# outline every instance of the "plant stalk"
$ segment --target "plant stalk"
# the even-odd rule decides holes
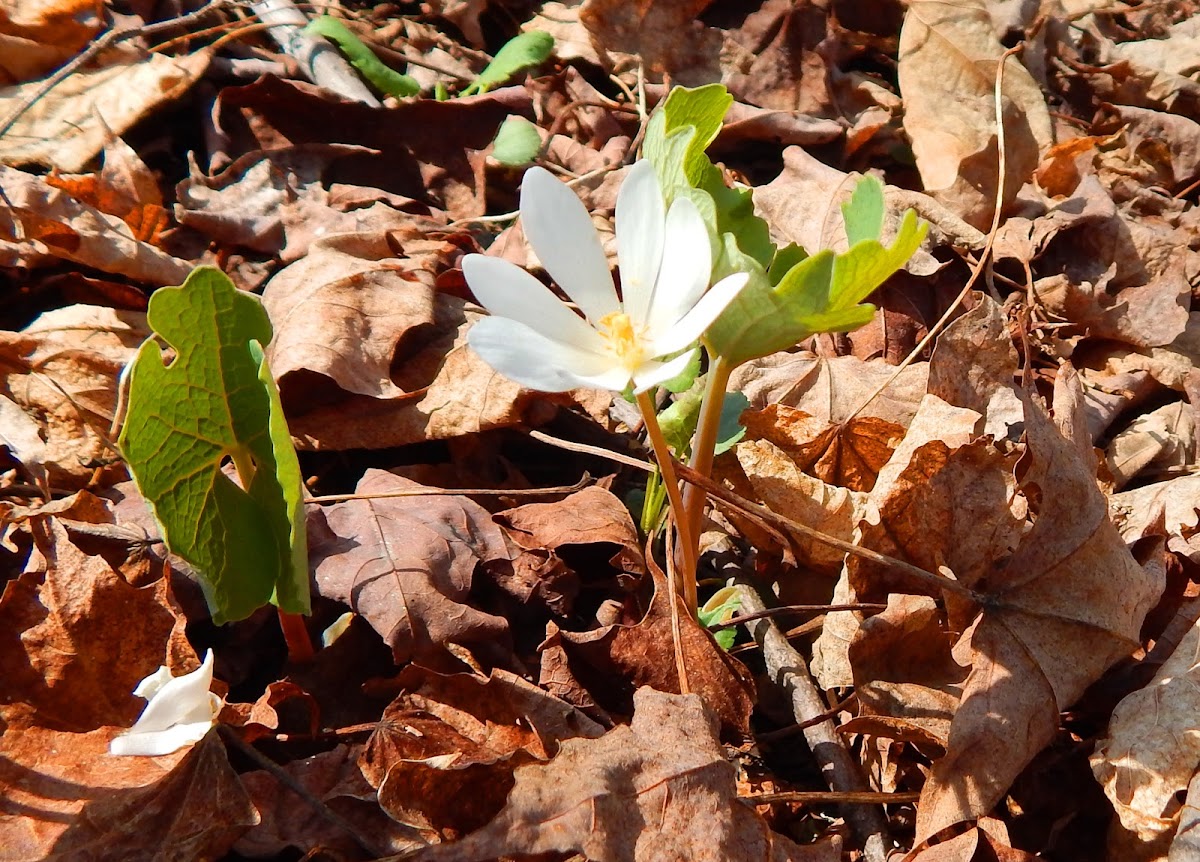
[[[647,392],[636,395],[637,400],[665,487],[678,534],[682,565],[676,568],[676,580],[668,579],[669,584],[681,592],[689,612],[695,617],[698,605],[696,576],[697,572],[697,542],[693,534],[689,520],[685,515],[684,504],[679,482],[676,475],[671,451],[658,423],[654,403]]]
[[[730,376],[734,367],[719,355],[711,355],[704,396],[693,442],[690,468],[707,477],[711,475],[724,400]],[[683,515],[676,520],[687,522],[687,533],[680,529],[681,545],[685,535],[690,535],[697,544],[690,550],[694,559],[697,555],[699,534],[706,495],[703,490],[689,483],[683,492]]]

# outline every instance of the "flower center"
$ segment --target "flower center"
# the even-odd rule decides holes
[[[620,361],[623,366],[632,370],[641,365],[643,360],[643,349],[630,317],[622,312],[614,312],[604,316],[598,322],[600,333],[607,342],[610,349]]]

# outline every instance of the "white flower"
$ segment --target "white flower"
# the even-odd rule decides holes
[[[142,680],[133,693],[150,701],[132,728],[110,741],[109,754],[155,756],[168,754],[200,740],[212,726],[222,702],[218,696],[209,692],[213,673],[213,654],[210,648],[200,668],[184,676],[172,677],[168,668],[164,666]]]
[[[631,382],[638,393],[681,374],[691,357],[690,351],[663,363],[655,360],[693,345],[746,282],[746,274],[732,274],[707,291],[712,265],[708,234],[700,214],[690,199],[677,198],[667,212],[652,164],[642,160],[632,166],[619,192],[616,210],[616,235],[624,301],[619,301],[600,241],[583,204],[570,189],[542,168],[531,168],[524,176],[519,209],[525,234],[548,273],[584,314],[582,318],[529,273],[503,259],[468,254],[462,268],[474,295],[493,315],[474,324],[468,336],[470,346],[498,372],[529,388],[552,393],[580,387],[623,391]]]

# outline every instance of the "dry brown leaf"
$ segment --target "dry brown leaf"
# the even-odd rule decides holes
[[[731,375],[730,390],[742,392],[750,402],[750,407],[760,409],[775,403],[800,409],[816,419],[831,424],[843,423],[852,415],[877,417],[903,427],[910,423],[925,393],[928,375],[928,363],[913,363],[888,387],[859,411],[867,397],[894,374],[895,367],[881,361],[867,362],[852,356],[824,358],[805,351],[794,353],[779,353],[740,365]]]
[[[903,436],[904,428],[874,416],[857,417],[841,424],[830,424],[816,419],[803,411],[780,404],[772,404],[759,411],[744,410],[741,421],[750,439],[766,440],[779,447],[803,471],[824,482],[861,492],[868,492],[873,487],[881,467],[889,460],[896,445]]]
[[[994,94],[997,64],[1005,48],[994,34],[985,3],[979,0],[949,4],[935,0],[917,0],[909,5],[899,43],[898,77],[905,108],[905,128],[913,143],[913,152],[926,191],[974,226],[983,230],[990,224],[995,206],[998,169]],[[1018,60],[1009,56],[1004,67],[1005,181],[1000,206],[1009,204],[1037,166],[1041,153],[1053,143],[1050,119],[1040,87]]]
[[[724,83],[738,101],[761,107],[817,117],[834,115],[835,107],[830,91],[831,69],[824,49],[829,35],[829,9],[815,4],[796,5],[788,0],[769,0],[748,15],[738,28],[729,32],[729,39],[740,46],[748,56],[745,61],[735,64],[727,62]]]
[[[865,513],[867,497],[865,493],[830,484],[806,474],[794,458],[767,439],[739,443],[736,448],[736,456],[757,497],[774,512],[841,540],[851,541],[856,526]],[[836,571],[840,568],[844,555],[842,551],[827,544],[797,536],[794,540],[793,550],[799,563],[820,569]]]
[[[1143,619],[1163,589],[1162,567],[1138,565],[1109,520],[1105,500],[1096,486],[1093,469],[1075,444],[1065,440],[1039,405],[1027,404],[1026,427],[1030,464],[1021,481],[1034,515],[1032,527],[1022,531],[1016,518],[997,533],[999,505],[989,506],[976,521],[996,525],[980,531],[995,551],[967,550],[977,568],[955,568],[955,575],[963,583],[987,597],[986,605],[955,646],[955,660],[971,669],[951,729],[947,756],[936,762],[918,808],[918,841],[949,825],[984,815],[1001,797],[1013,779],[1056,732],[1059,712],[1074,702],[1113,662],[1136,648]],[[928,540],[945,534],[926,533],[922,559],[933,561],[957,549],[932,547]],[[860,565],[856,584],[863,590],[881,578],[865,577]],[[1011,555],[1003,556],[1002,548],[1019,538]],[[1014,725],[1027,729],[1017,740],[1010,731]],[[950,614],[952,631],[961,612]],[[978,489],[963,489],[977,499]]]
[[[1110,857],[1134,862],[1162,858],[1153,845],[1158,839],[1174,833],[1180,818],[1179,795],[1186,790],[1200,766],[1200,737],[1195,733],[1196,717],[1200,712],[1200,667],[1196,661],[1200,650],[1200,623],[1193,625],[1147,686],[1126,696],[1114,709],[1107,733],[1090,758],[1093,771],[1119,816],[1110,833]]]
[[[366,147],[334,144],[311,144],[247,153],[211,177],[203,174],[193,162],[191,176],[178,185],[176,213],[181,224],[192,227],[213,239],[277,256],[286,264],[304,258],[314,240],[344,233],[378,233],[413,222],[414,216],[400,210],[407,207],[413,213],[427,213],[429,208],[405,197],[388,195],[378,190],[326,184],[321,181],[332,163],[341,158],[376,153]]]
[[[212,859],[222,857],[245,830],[258,822],[258,816],[214,731],[191,747],[161,757],[115,757],[107,754],[108,743],[121,728],[103,727],[87,733],[69,733],[38,727],[8,728],[0,740],[0,785],[6,789],[0,797],[0,844],[5,862],[105,862],[118,859]]]
[[[1105,38],[1100,44],[1102,62],[1127,61],[1141,81],[1146,96],[1155,106],[1160,105],[1170,111],[1187,115],[1200,105],[1200,84],[1194,78],[1200,53],[1200,23],[1194,15],[1173,25],[1165,38],[1129,41],[1115,44]]]
[[[833,843],[802,848],[770,830],[753,809],[736,799],[735,773],[717,741],[717,721],[696,696],[669,695],[641,687],[634,696],[635,710],[631,726],[616,728],[597,740],[566,740],[553,761],[519,768],[509,802],[490,824],[458,842],[431,847],[412,858],[421,862],[480,862],[504,855],[526,855],[556,852],[579,853],[596,862],[664,862],[677,859],[706,860],[837,862],[841,852]]]
[[[1151,528],[1161,517],[1168,549],[1200,563],[1200,476],[1185,475],[1163,482],[1145,485],[1135,489],[1112,495],[1109,500],[1112,516],[1126,542],[1130,543],[1151,532]]]
[[[181,284],[191,270],[191,265],[139,239],[121,216],[110,215],[73,197],[67,192],[55,188],[45,179],[0,164],[0,185],[6,194],[6,223],[0,226],[0,265],[27,267],[47,266],[65,260],[156,286]]]
[[[476,565],[509,557],[502,534],[486,511],[466,497],[441,495],[355,500],[334,504],[323,511],[327,529],[316,528],[309,548],[319,594],[345,603],[362,616],[391,647],[397,664],[413,660],[436,664],[452,663],[446,650],[448,643],[490,648],[502,655],[500,642],[507,638],[507,621],[472,607],[468,602]],[[378,469],[367,470],[355,491],[362,494],[420,490],[423,486]]]
[[[0,332],[0,393],[10,398],[38,422],[45,442],[45,464],[52,482],[77,488],[88,482],[97,467],[114,461],[114,451],[106,441],[117,400],[116,378],[148,334],[144,314],[94,306],[71,306],[44,313],[20,333]]]
[[[660,691],[679,692],[679,683],[666,581],[660,570],[651,568],[656,587],[648,609],[639,620],[640,607],[632,597],[624,603],[622,622],[585,632],[551,630],[540,649],[562,650],[570,674],[587,685],[588,693],[603,710],[612,715],[630,715],[633,687],[648,686]],[[681,607],[679,615],[681,649],[691,691],[703,697],[704,703],[716,713],[723,726],[739,737],[747,735],[755,697],[755,686],[749,670],[715,643],[710,633]],[[570,690],[572,681],[564,678],[560,682]]]
[[[0,162],[10,165],[38,164],[69,172],[80,172],[100,152],[109,133],[120,134],[163,105],[183,96],[207,69],[212,53],[207,47],[176,58],[160,53],[143,53],[129,48],[106,52],[104,66],[77,70],[35,103],[17,121],[0,142]],[[30,99],[42,82],[32,82],[0,90],[0,116],[7,116],[14,108]],[[8,191],[9,177],[2,183]],[[176,283],[168,278],[160,284]]]
[[[358,858],[362,851],[345,830],[316,815],[309,805],[303,804],[292,794],[282,789],[276,777],[263,770],[241,774],[240,780],[259,815],[259,822],[244,833],[233,847],[234,852],[252,858],[277,858],[291,847],[303,852],[319,846],[324,852],[350,859]],[[284,764],[282,768],[308,791],[386,852],[399,853],[412,849],[416,843],[407,829],[388,818],[376,802],[374,790],[363,777],[357,762],[362,745],[339,745],[334,749]]]
[[[403,691],[385,710],[359,761],[365,779],[378,790],[380,804],[392,819],[442,838],[461,835],[482,827],[500,811],[512,786],[514,769],[525,764],[550,760],[565,739],[602,736],[603,728],[568,704],[512,674],[496,669],[487,677],[464,674],[443,675],[418,667],[409,667],[394,681]]]
[[[535,602],[543,603],[559,618],[572,616],[574,600],[583,581],[611,580],[613,586],[627,589],[632,581],[641,580],[646,570],[637,530],[625,505],[609,491],[593,486],[570,495],[557,502],[528,504],[498,513],[494,519],[504,527],[509,538],[520,550],[512,561],[511,573],[493,568],[492,573],[500,587],[525,606]]]
[[[1196,420],[1192,406],[1180,400],[1135,417],[1128,426],[1114,436],[1105,451],[1105,461],[1115,487],[1119,490],[1143,470],[1152,467],[1160,470],[1172,467],[1184,467],[1196,461],[1197,429]]]
[[[432,285],[434,272],[413,269],[423,262],[396,259],[385,232],[340,234],[316,241],[307,255],[272,278],[263,292],[263,301],[275,331],[267,356],[289,407],[299,412],[297,381],[287,379],[295,373],[305,389],[312,386],[312,374],[329,378],[343,391],[385,400],[415,395],[425,381],[415,381],[403,389],[392,380],[393,367],[412,379],[413,347],[405,350],[402,343],[425,346],[432,332],[440,336],[450,327],[463,302],[438,292]]]
[[[132,693],[135,686],[158,666],[167,665],[175,675],[193,670],[200,664],[183,634],[184,620],[175,605],[165,578],[147,587],[133,587],[101,557],[84,555],[69,539],[64,528],[51,517],[31,524],[37,548],[22,574],[7,584],[0,602],[0,675],[5,681],[0,698],[0,715],[9,725],[34,723],[43,727],[78,733],[89,732],[106,725],[130,726],[146,704]]]
[[[651,0],[633,5],[619,0],[585,0],[578,15],[594,42],[607,50],[638,55],[650,71],[670,74],[673,80],[686,86],[697,86],[722,80],[719,58],[727,40],[721,30],[705,25],[697,19],[712,0]]]
[[[99,30],[102,24],[95,5],[89,0],[10,0],[0,16],[0,86],[28,81],[56,68],[85,46]]]

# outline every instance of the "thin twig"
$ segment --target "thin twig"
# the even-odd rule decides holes
[[[825,715],[827,707],[809,674],[807,664],[770,619],[761,619],[746,624],[750,633],[761,646],[769,677],[790,699],[796,723],[809,724],[802,732],[830,789],[839,793],[864,793],[870,789],[860,767],[845,745],[845,741],[829,719],[813,724],[809,720]],[[843,801],[840,810],[868,862],[884,862],[892,845],[883,811],[876,806],[848,805]],[[741,577],[736,582],[742,606],[754,614],[767,608],[756,590]]]
[[[591,484],[593,478],[586,472],[580,480],[569,486],[557,486],[545,488],[521,489],[449,489],[427,488],[365,494],[356,493],[315,496],[304,500],[308,504],[319,504],[345,502],[355,500],[383,499],[424,496],[533,496],[567,494],[579,491]]]
[[[741,801],[754,805],[764,804],[793,803],[808,805],[815,805],[832,803],[841,804],[909,804],[917,802],[920,796],[920,792],[899,792],[893,793],[870,791],[848,792],[798,791],[796,792],[782,792],[740,796]]]
[[[537,430],[531,430],[528,435],[532,438],[564,450],[600,457],[637,469],[647,472],[655,472],[657,468],[649,462],[625,455],[603,448],[561,439]]]

